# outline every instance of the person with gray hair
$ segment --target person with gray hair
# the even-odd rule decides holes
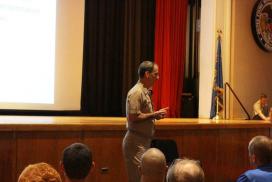
[[[170,167],[167,173],[167,182],[204,182],[205,176],[204,177],[204,172],[199,163],[199,162],[194,160],[188,159],[184,158],[186,159],[176,159],[172,165]]]
[[[249,160],[251,165],[257,169],[255,169],[246,171],[246,172],[241,175],[240,176],[237,180],[237,182],[271,182],[272,180],[272,144],[271,139],[265,136],[256,136],[251,139],[248,146],[249,158]]]
[[[164,155],[159,149],[155,148],[149,148],[142,156],[141,162],[139,168],[141,178],[140,182],[164,182],[167,170],[166,159]]]
[[[154,133],[154,124],[155,120],[161,119],[165,117],[167,113],[168,108],[164,108],[154,112],[150,91],[155,82],[155,81],[159,79],[159,74],[158,65],[150,61],[144,61],[139,65],[138,72],[139,79],[135,86],[128,92],[126,102],[127,132],[123,140],[123,144],[122,146],[125,164],[129,182],[139,182],[140,178],[140,175],[138,171],[138,167],[140,164],[141,158],[144,152],[150,147],[151,143]]]

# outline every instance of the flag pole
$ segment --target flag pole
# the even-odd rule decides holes
[[[216,113],[215,120],[219,120],[220,119],[219,110],[219,98],[217,95],[216,100]]]
[[[221,46],[221,36],[222,32],[219,28],[217,31],[218,38],[217,36],[217,52],[216,59],[214,67],[215,67],[213,81],[212,99],[210,115],[210,119],[218,120],[223,118],[222,117],[221,114],[224,109],[223,107],[223,103],[220,102],[224,102],[222,97],[224,92],[223,89],[223,80],[222,65]]]
[[[220,116],[219,109],[219,98],[218,94],[219,94],[220,89],[219,87],[217,92],[216,99],[216,114],[214,118],[212,119],[217,120],[219,120],[223,118]],[[218,29],[217,32],[218,35],[217,40],[220,41],[221,41],[221,38],[222,30]],[[222,94],[224,95],[226,93],[223,92]],[[222,108],[223,110],[224,113],[224,108]],[[221,92],[220,93],[221,95]]]

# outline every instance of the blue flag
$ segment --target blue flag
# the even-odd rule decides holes
[[[215,66],[214,75],[213,86],[212,95],[211,108],[210,115],[210,119],[212,119],[216,116],[217,112],[221,112],[223,109],[223,82],[222,65],[221,46],[221,38],[219,34],[218,38],[217,51],[216,63]]]

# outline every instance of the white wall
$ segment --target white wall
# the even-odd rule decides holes
[[[251,30],[251,16],[252,10],[256,0],[237,0],[233,2],[232,25],[232,49],[231,53],[232,57],[231,78],[231,83],[234,89],[248,111],[252,114],[252,106],[254,102],[259,98],[260,93],[265,93],[268,95],[270,104],[271,106],[272,90],[272,75],[271,71],[272,65],[272,53],[268,53],[264,51],[259,48],[254,40]],[[243,112],[238,104],[235,100],[230,100],[232,101],[231,110],[231,114],[232,118],[245,118],[246,116]]]
[[[230,36],[231,8],[231,0],[202,0],[201,15],[201,21],[200,44],[200,74],[199,97],[199,118],[209,118],[210,114],[213,78],[215,59],[216,61],[216,50],[217,44],[216,40],[218,35],[217,30],[222,30],[222,52],[223,72],[223,76],[224,82],[229,81],[230,75]]]

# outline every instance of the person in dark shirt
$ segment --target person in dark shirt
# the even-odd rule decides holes
[[[94,167],[94,163],[92,157],[92,153],[88,146],[84,144],[80,143],[75,143],[65,148],[62,155],[62,159],[60,163],[61,164],[61,168],[65,178],[65,182],[84,182],[90,172],[91,168],[92,168]]]

